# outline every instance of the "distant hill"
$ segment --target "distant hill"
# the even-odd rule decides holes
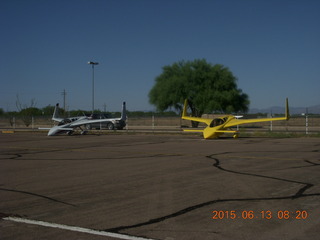
[[[285,108],[283,107],[274,106],[269,108],[261,109],[254,108],[249,110],[250,115],[251,114],[262,113],[266,113],[281,114],[285,112]],[[293,107],[289,106],[290,110],[290,114],[301,114],[306,112],[306,108],[302,107]],[[308,107],[308,113],[311,114],[320,114],[320,105],[316,105],[314,106]]]

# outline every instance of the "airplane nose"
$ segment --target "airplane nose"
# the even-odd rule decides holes
[[[48,136],[53,136],[56,132],[56,131],[55,127],[54,127],[50,129],[48,133]]]

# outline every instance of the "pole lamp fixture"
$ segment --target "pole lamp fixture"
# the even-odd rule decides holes
[[[99,64],[100,63],[96,62],[89,61],[88,64],[92,65],[92,115],[94,111],[94,66]]]

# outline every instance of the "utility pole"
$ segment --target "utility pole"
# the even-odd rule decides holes
[[[308,108],[306,108],[306,133],[308,136],[309,131],[308,133],[308,124],[309,126],[308,119]]]
[[[65,88],[61,94],[63,97],[63,108],[66,113],[66,96],[67,94]]]
[[[270,131],[273,131],[273,121],[270,121]],[[271,112],[270,117],[271,119],[273,117],[272,110],[271,108]]]
[[[96,62],[89,61],[88,64],[92,65],[92,115],[94,111],[94,66],[99,64],[100,63]]]

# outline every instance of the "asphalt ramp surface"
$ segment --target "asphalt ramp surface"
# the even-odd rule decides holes
[[[0,239],[122,239],[133,239],[138,238],[171,240],[176,239],[318,239],[320,232],[320,138],[251,138],[204,140],[199,136],[179,135],[154,135],[150,134],[66,136],[48,137],[39,133],[0,134]],[[13,221],[12,218],[48,223],[48,226]],[[120,234],[115,237],[108,235],[101,236],[93,233],[108,233]],[[88,232],[80,232],[76,229],[88,229]],[[56,225],[68,228],[52,227]]]

